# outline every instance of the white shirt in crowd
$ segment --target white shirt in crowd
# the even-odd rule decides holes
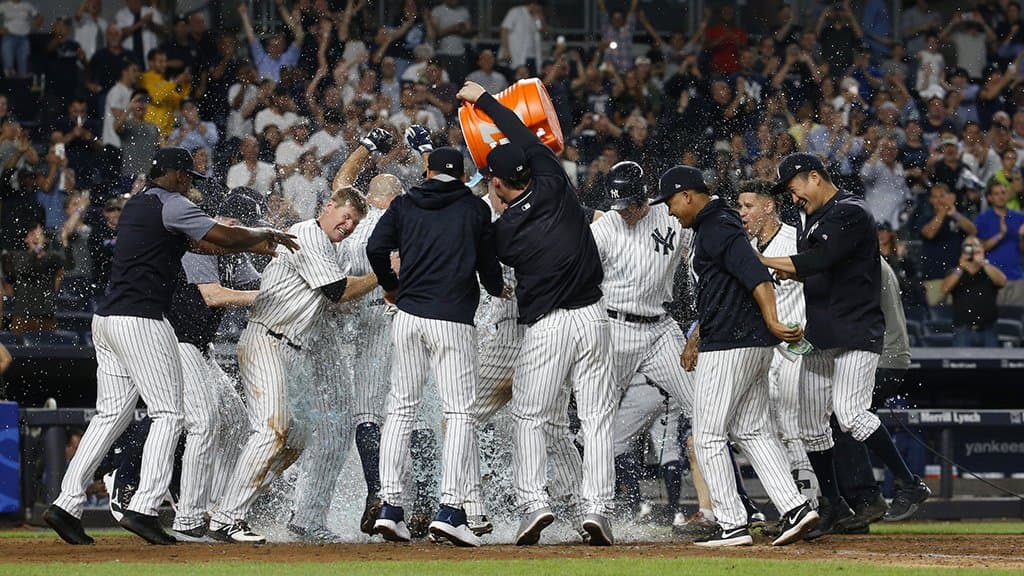
[[[309,138],[308,145],[316,148],[318,157],[322,159],[333,155],[340,150],[343,154],[347,154],[347,144],[340,130],[337,135],[333,136],[323,128]]]
[[[265,108],[257,113],[255,117],[254,124],[255,135],[260,135],[267,125],[275,125],[283,132],[287,130],[301,119],[293,112],[287,111],[283,114],[279,114],[270,108]]]
[[[482,86],[491,94],[496,94],[508,87],[508,82],[504,75],[494,70],[488,73],[478,69],[472,72],[467,76],[466,80],[478,83]]]
[[[387,122],[396,128],[401,135],[411,124],[419,124],[431,131],[439,131],[441,127],[434,115],[425,110],[416,110],[411,118],[403,108],[399,113],[389,116]]]
[[[227,173],[226,184],[229,190],[239,186],[248,186],[264,194],[269,194],[272,185],[276,176],[275,166],[258,160],[255,171],[250,170],[247,164],[243,161],[232,166]]]
[[[37,8],[28,2],[23,0],[22,2],[16,3],[8,1],[0,2],[0,14],[3,18],[3,25],[9,34],[16,36],[27,36],[31,31],[32,21],[38,13]]]
[[[133,50],[142,55],[145,60],[151,49],[160,46],[160,38],[156,33],[147,28],[143,28],[142,35],[142,43],[144,45],[140,49],[134,45],[134,34],[125,34],[122,45],[126,50]],[[135,23],[135,18],[131,11],[126,6],[116,13],[115,18],[115,25],[122,29],[130,26]],[[140,16],[152,15],[152,22],[157,25],[161,26],[165,24],[164,16],[161,12],[150,6],[142,6]],[[148,58],[145,66],[148,66]]]
[[[244,118],[240,110],[247,104],[256,99],[258,95],[258,90],[256,86],[252,85],[244,85],[236,83],[229,88],[228,97],[229,107],[240,91],[244,89],[242,104],[239,109],[231,108],[228,118],[226,128],[226,132],[227,138],[242,138],[246,136],[254,135],[253,128],[253,115],[248,118]]]
[[[511,8],[502,21],[501,28],[508,31],[508,45],[511,68],[526,64],[527,59],[533,58],[538,67],[542,61],[542,49],[540,32],[541,24],[530,12],[528,7],[524,5]]]
[[[285,180],[282,186],[284,198],[289,201],[299,218],[304,220],[316,217],[318,209],[322,201],[326,200],[329,196],[328,191],[329,187],[327,182],[322,176],[316,176],[310,179],[300,173],[296,173]]]
[[[309,140],[304,144],[300,144],[292,139],[288,139],[281,142],[277,147],[275,151],[275,163],[279,166],[287,166],[292,165],[298,162],[300,156],[307,151],[315,149],[315,147]]]
[[[104,107],[104,118],[102,139],[104,143],[120,148],[121,144],[121,140],[114,128],[115,120],[112,109],[118,109],[126,111],[131,99],[132,88],[124,84],[119,81],[108,91]]]
[[[439,28],[447,28],[462,22],[471,22],[470,13],[465,6],[450,7],[445,4],[441,4],[432,9],[430,14]],[[438,41],[436,54],[447,56],[459,56],[465,54],[465,40],[459,33],[447,35]]]
[[[87,60],[92,58],[96,51],[102,48],[105,42],[105,35],[108,24],[107,20],[102,17],[95,17],[87,13],[83,13],[80,18],[76,18],[74,28],[74,38],[80,45],[85,53]]]

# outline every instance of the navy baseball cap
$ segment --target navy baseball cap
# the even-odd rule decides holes
[[[208,178],[204,175],[196,171],[192,155],[187,149],[179,147],[170,147],[157,150],[152,161],[152,167],[167,170],[183,170],[191,174],[194,178],[203,179]]]
[[[460,178],[465,175],[464,158],[460,151],[451,147],[440,147],[431,152],[428,158],[427,166],[427,170],[443,173],[456,178]]]
[[[654,205],[666,202],[677,193],[687,190],[696,190],[703,193],[707,193],[708,187],[700,170],[692,166],[680,165],[670,169],[663,174],[659,182],[657,194],[650,200],[649,204]]]
[[[263,212],[259,204],[255,200],[244,194],[240,193],[231,193],[221,203],[215,211],[216,215],[235,219],[241,222],[243,225],[248,227],[257,226],[263,216]]]
[[[507,144],[495,147],[487,154],[487,165],[484,170],[487,175],[494,176],[501,178],[514,178],[522,175],[527,168],[527,163],[523,149],[515,145]]]
[[[816,171],[822,174],[826,174],[826,170],[824,165],[820,158],[816,155],[808,153],[792,153],[785,157],[780,163],[778,169],[778,182],[772,187],[772,194],[778,197],[788,197],[788,191],[787,187],[790,180],[799,174],[811,171]]]

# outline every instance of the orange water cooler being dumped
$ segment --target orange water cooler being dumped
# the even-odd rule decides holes
[[[526,126],[534,132],[542,142],[557,154],[564,148],[564,138],[552,102],[540,79],[533,78],[519,81],[494,96],[498,101],[516,113]],[[477,168],[484,168],[487,163],[487,154],[496,146],[507,143],[506,139],[487,114],[466,101],[459,111],[459,118],[465,141]]]

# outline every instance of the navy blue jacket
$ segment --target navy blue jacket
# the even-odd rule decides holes
[[[798,237],[798,254],[791,257],[797,273],[804,282],[804,293],[807,312],[806,339],[818,349],[843,348],[882,353],[885,324],[881,303],[881,272],[876,224],[862,198],[840,190],[831,200],[808,217]]]
[[[715,351],[744,348],[772,346],[780,342],[768,329],[760,310],[752,294],[754,288],[764,282],[773,282],[770,274],[760,262],[754,249],[751,245],[737,213],[727,207],[721,199],[714,197],[698,214],[693,225],[694,237],[692,269],[697,278],[697,306],[700,323],[700,351]]]
[[[476,104],[493,119],[495,124],[513,145],[522,147],[532,174],[531,186],[506,209],[496,224],[496,250],[501,261],[514,269],[517,283],[516,292],[520,315],[519,324],[533,324],[555,309],[577,309],[596,303],[602,298],[603,270],[594,238],[575,191],[557,157],[522,122],[517,115],[485,93]]]
[[[382,215],[368,241],[366,251],[371,266],[385,292],[398,289],[397,305],[400,310],[416,316],[472,325],[479,300],[479,284],[483,285],[489,294],[499,296],[504,288],[500,266],[494,252],[490,210],[460,181],[446,177],[429,179],[393,200],[387,211]],[[399,250],[401,262],[400,279],[391,268],[390,252]]]

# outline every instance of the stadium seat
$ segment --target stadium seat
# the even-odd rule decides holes
[[[80,344],[79,336],[74,332],[66,330],[49,331],[29,332],[22,335],[25,345],[30,346],[76,346]]]
[[[0,344],[7,346],[10,345],[21,345],[22,341],[21,337],[16,334],[9,332],[4,331],[0,333]]]
[[[953,339],[952,331],[947,333],[933,333],[929,334],[927,333],[923,336],[922,341],[925,347],[945,348],[952,347]]]
[[[941,321],[943,320],[929,320],[924,323],[923,332],[923,336],[939,334],[952,333],[953,329],[951,320]]]
[[[1006,347],[1020,347],[1023,339],[1024,341],[1024,322],[1018,320],[999,318],[997,325],[998,338],[1001,346]]]
[[[1018,306],[998,306],[998,319],[1005,319],[1024,321],[1024,307]]]
[[[934,322],[943,322],[947,325],[952,326],[953,311],[951,306],[945,305],[931,306],[929,309],[930,320]]]
[[[922,324],[917,321],[908,319],[906,322],[908,336],[913,337],[919,339],[923,335],[923,331]]]

